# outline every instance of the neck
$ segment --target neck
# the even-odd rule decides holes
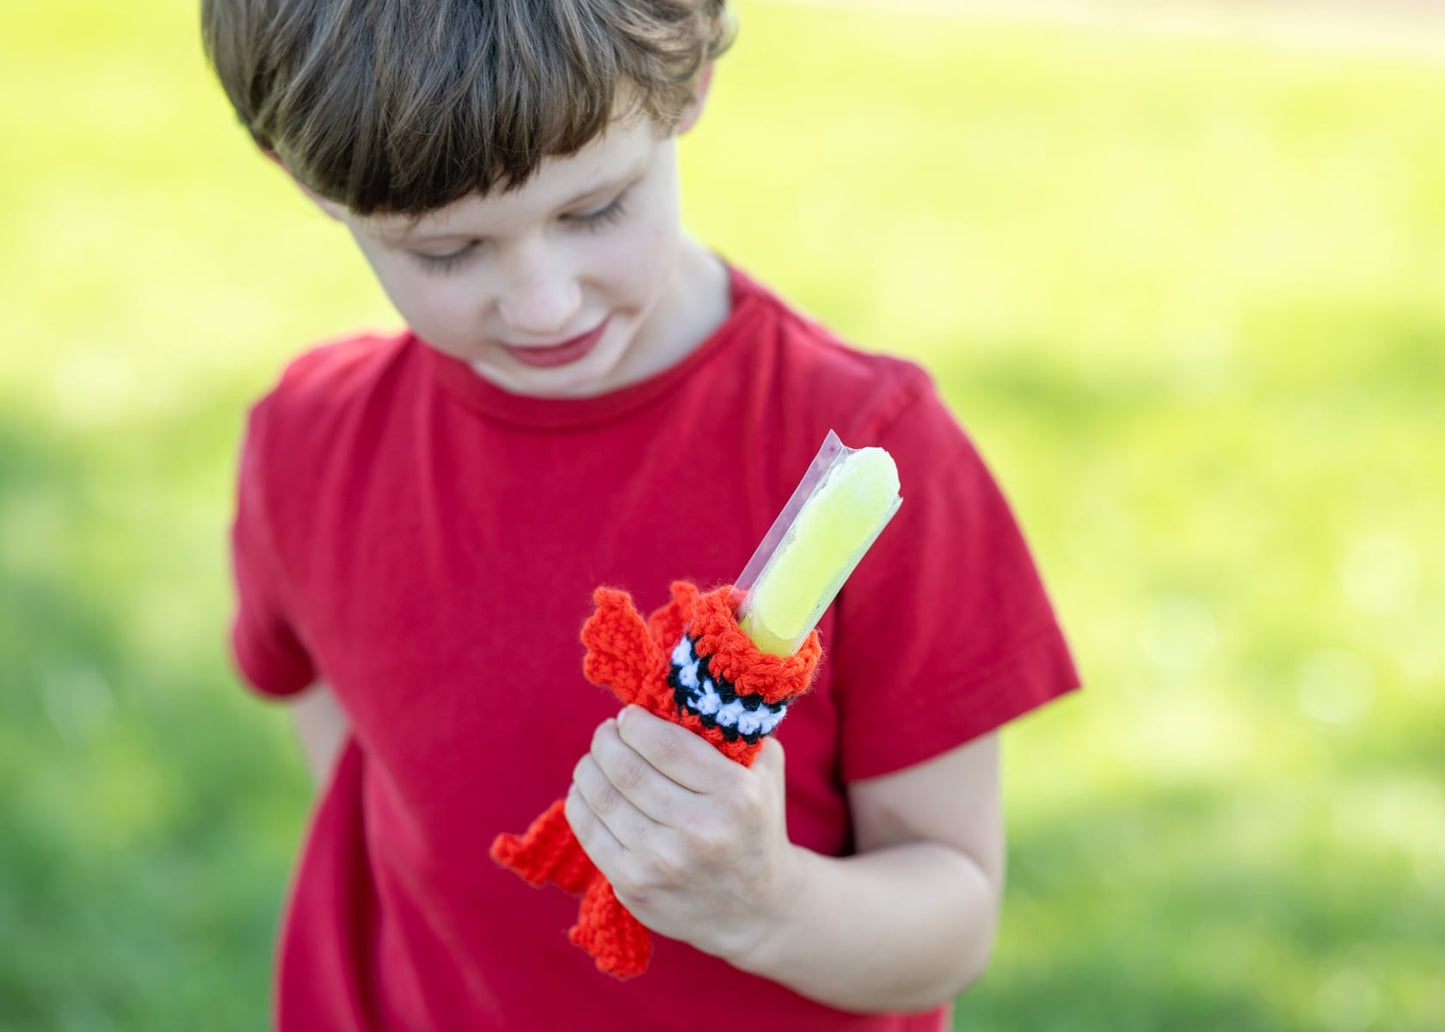
[[[731,291],[728,270],[720,258],[692,237],[684,234],[680,244],[675,278],[648,321],[645,341],[639,341],[625,360],[622,371],[623,384],[639,382],[677,364],[698,348],[727,320],[731,309]]]

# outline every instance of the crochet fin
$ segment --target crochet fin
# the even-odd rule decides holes
[[[650,681],[657,681],[659,670],[665,671],[666,665],[662,651],[649,635],[647,626],[627,592],[604,587],[596,589],[593,598],[597,608],[584,625],[581,638],[588,650],[583,663],[584,676],[593,684],[610,689],[624,703],[636,702],[644,698]]]
[[[648,623],[650,634],[665,655],[679,642],[684,631],[696,610],[701,591],[693,584],[685,581],[677,581],[670,584],[671,600],[649,616]]]
[[[501,865],[515,872],[538,888],[550,880],[573,895],[584,891],[596,874],[596,869],[581,847],[564,815],[564,800],[558,800],[534,820],[524,835],[501,834],[492,843],[490,854]]]

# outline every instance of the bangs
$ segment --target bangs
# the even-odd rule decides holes
[[[638,110],[667,131],[675,127],[692,98],[693,83],[702,66],[730,43],[719,3],[587,1],[557,2],[450,0],[334,0],[324,3],[277,0],[207,0],[204,15],[209,53],[239,114],[260,147],[272,152],[311,190],[362,215],[377,213],[422,214],[472,194],[513,189],[530,179],[545,158],[572,155],[604,131],[613,119]],[[231,17],[248,13],[251,33]]]

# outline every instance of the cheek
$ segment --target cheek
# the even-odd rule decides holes
[[[462,277],[431,277],[419,272],[405,276],[392,277],[382,283],[393,304],[410,327],[420,336],[438,347],[446,347],[451,336],[457,336],[473,323],[468,302],[469,293],[462,285]]]
[[[640,220],[628,227],[599,257],[608,279],[616,289],[639,301],[653,300],[664,287],[674,264],[679,236],[676,222],[663,213],[645,221]]]

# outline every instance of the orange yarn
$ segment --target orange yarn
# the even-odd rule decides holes
[[[793,656],[777,657],[759,651],[738,626],[731,605],[732,588],[726,586],[704,594],[689,582],[671,584],[672,600],[644,621],[626,592],[602,587],[594,592],[595,611],[583,627],[582,640],[587,648],[582,670],[590,682],[611,689],[623,703],[638,704],[701,735],[732,760],[750,766],[767,731],[740,733],[708,715],[691,711],[681,703],[683,689],[669,682],[673,652],[686,633],[711,679],[723,681],[727,697],[750,698],[752,711],[762,703],[778,709],[807,690],[822,653],[817,633],[813,632]],[[551,881],[570,893],[583,895],[577,921],[568,938],[595,958],[599,969],[622,979],[644,972],[651,955],[650,933],[617,899],[609,883],[584,853],[563,813],[563,800],[556,801],[522,835],[500,834],[491,847],[492,857],[537,887]]]

